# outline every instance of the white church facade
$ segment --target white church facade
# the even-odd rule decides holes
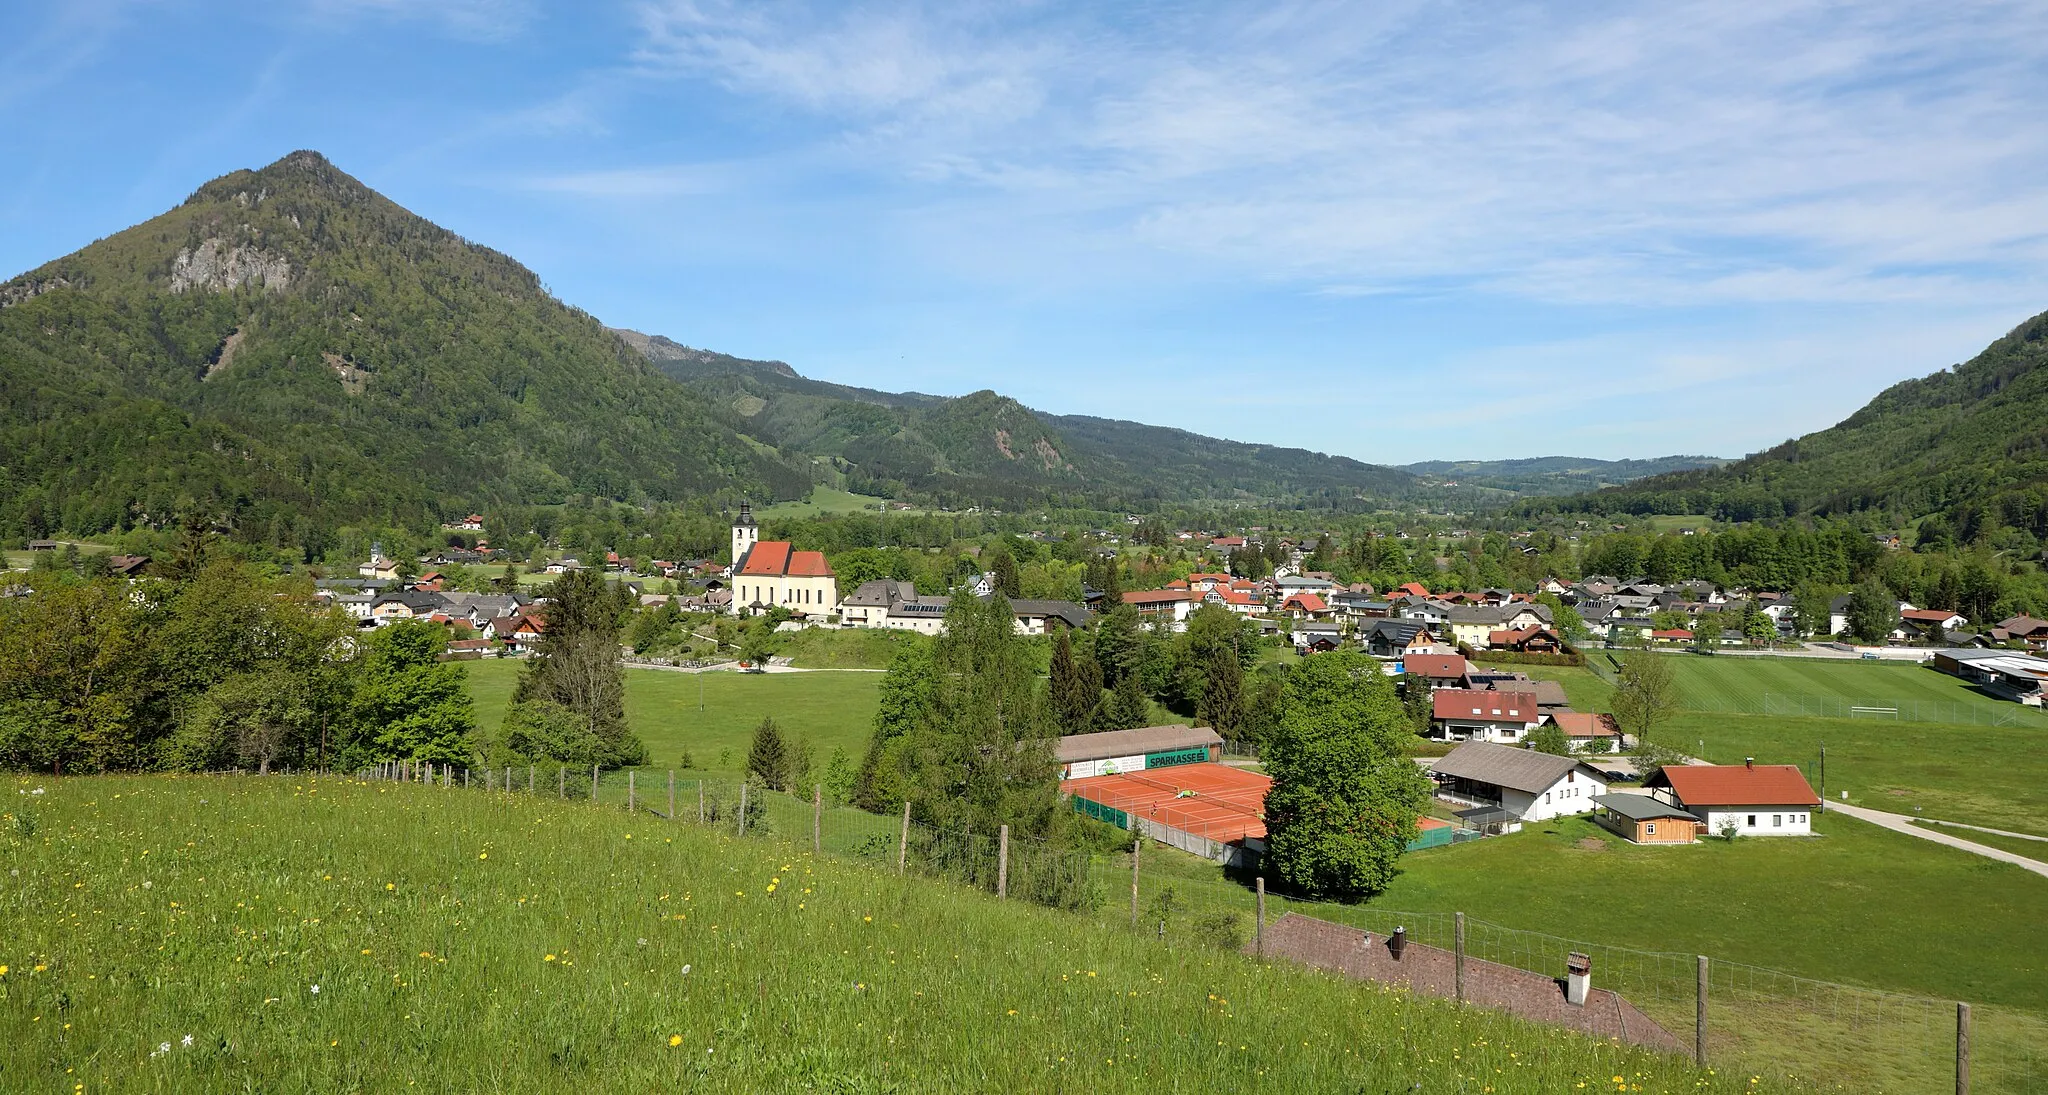
[[[760,541],[758,527],[748,502],[742,502],[739,514],[732,527],[731,611],[737,615],[756,615],[779,605],[800,616],[825,616],[838,612],[839,599],[836,576],[820,551],[796,551],[788,541]]]

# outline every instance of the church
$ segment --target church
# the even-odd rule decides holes
[[[755,615],[779,605],[800,616],[822,616],[836,613],[839,601],[835,576],[821,551],[795,551],[788,541],[758,541],[759,530],[748,503],[743,501],[732,529],[731,609],[735,615]]]

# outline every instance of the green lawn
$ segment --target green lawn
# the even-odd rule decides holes
[[[1739,763],[1748,756],[1767,763],[1795,763],[1818,784],[1820,746],[1827,747],[1826,791],[1832,800],[1846,790],[1855,804],[2048,836],[2048,785],[2040,778],[2042,749],[2048,748],[2048,724],[2039,713],[1973,693],[1963,682],[1925,667],[1845,660],[1676,655],[1668,657],[1691,709],[1677,713],[1664,734],[1671,744],[1715,763]],[[1732,711],[1743,704],[1760,705],[1762,694],[1791,695],[1795,693],[1841,699],[1887,698],[1906,705],[1915,702],[1973,712],[1974,722],[1927,722],[1870,717],[1840,718]],[[1562,681],[1575,709],[1607,710],[1612,687],[1589,670],[1526,667],[1531,676]],[[2021,720],[2016,725],[1992,726],[1985,713]]]
[[[758,510],[757,514],[763,518],[800,518],[866,512],[879,514],[879,508],[888,501],[879,497],[862,495],[824,486],[813,487],[810,501],[784,501]],[[923,511],[889,511],[893,513],[920,513]]]
[[[805,668],[885,670],[898,651],[905,646],[931,642],[929,638],[912,632],[869,628],[807,628],[801,631],[781,633],[775,637],[774,655],[790,657],[792,665]]]
[[[1672,667],[1686,706],[1699,710],[1773,714],[1803,714],[1851,717],[1850,706],[1897,707],[1899,720],[1992,725],[2003,723],[2048,729],[2048,719],[2036,710],[1985,695],[1959,679],[1926,666],[1886,661],[1785,657],[1669,655]]]
[[[1757,1092],[1791,1088],[1526,1024],[1203,946],[1164,944],[1126,927],[833,858],[773,839],[740,839],[624,811],[473,791],[281,777],[45,779],[31,806],[9,786],[1,843],[12,873],[0,891],[0,1054],[9,1091],[346,1091],[1091,1092],[1256,1091]]]
[[[827,672],[748,674],[726,671],[683,673],[649,669],[627,669],[626,707],[629,725],[648,744],[650,769],[678,768],[687,749],[698,771],[735,772],[743,769],[751,732],[763,717],[773,716],[786,733],[807,735],[822,766],[837,746],[857,760],[865,749],[875,710],[881,674],[865,672]],[[480,725],[493,732],[501,721],[522,663],[511,658],[467,663]]]

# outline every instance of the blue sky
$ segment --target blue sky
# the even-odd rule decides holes
[[[243,4],[72,0],[0,9],[0,275],[28,269],[172,206],[209,178],[309,147],[416,212],[526,262],[560,297],[606,320],[848,383],[953,394],[991,387],[1050,412],[1110,415],[1387,462],[1563,453],[1608,457],[1747,452],[1837,421],[1887,384],[1961,361],[2048,303],[2048,5],[2025,3],[1066,3],[834,5],[668,0],[550,4],[534,0],[280,0]]]

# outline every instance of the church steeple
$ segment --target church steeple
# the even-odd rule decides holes
[[[758,527],[751,513],[750,502],[743,500],[740,505],[739,513],[732,527],[732,561],[736,568],[743,562],[749,550],[758,540]]]

